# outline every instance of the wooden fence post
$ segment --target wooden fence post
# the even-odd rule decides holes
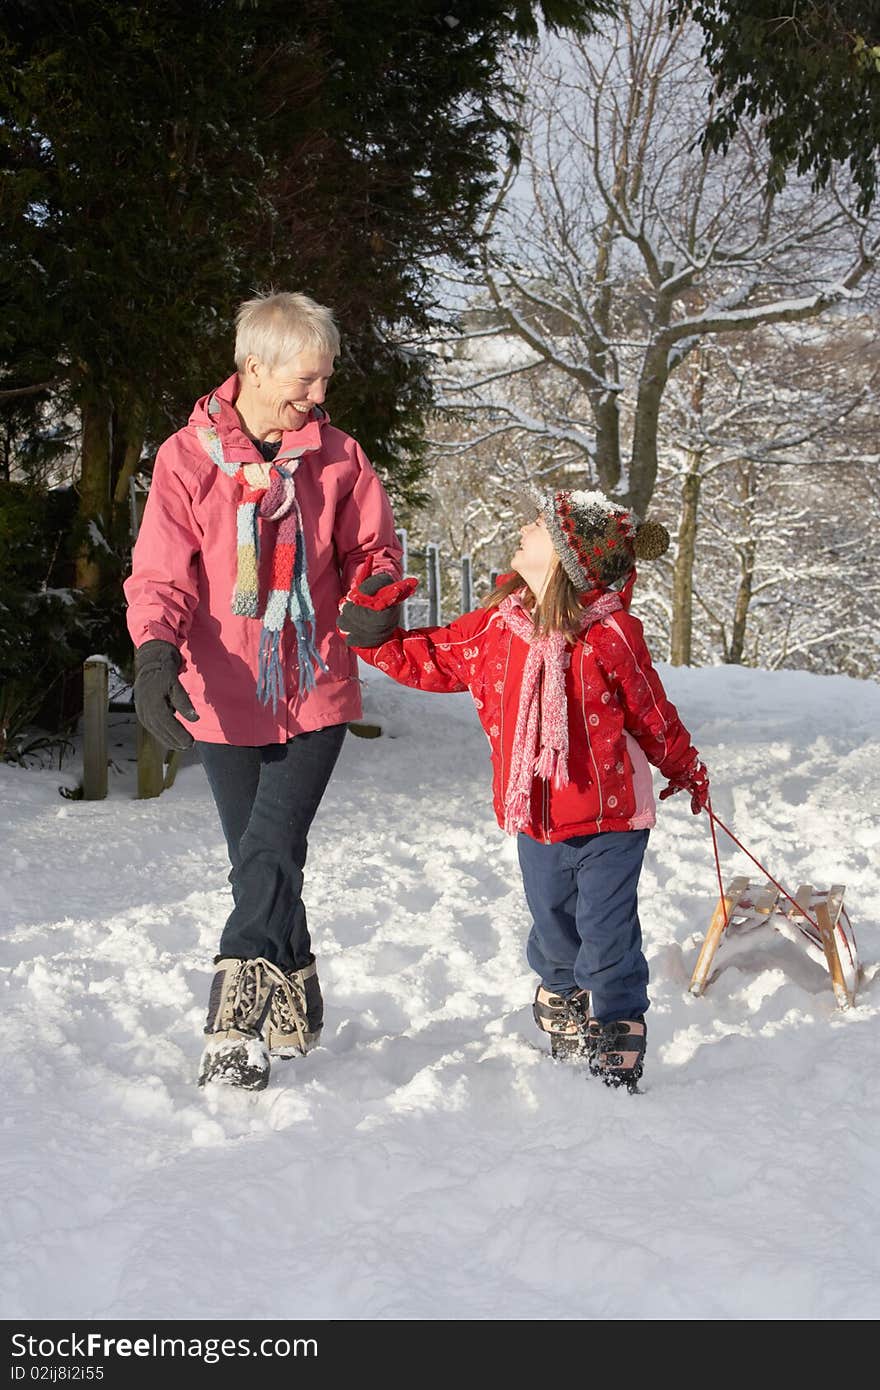
[[[472,558],[468,555],[462,557],[461,564],[461,612],[466,613],[472,611],[474,607],[474,600],[472,570]]]
[[[102,655],[92,655],[84,662],[83,783],[83,798],[87,800],[103,799],[107,797],[108,781],[108,762],[107,739],[108,717],[108,658]]]
[[[409,566],[408,547],[408,531],[404,528],[398,528],[396,534],[401,545],[402,553],[401,563],[403,576],[407,576]],[[402,617],[401,626],[405,629],[409,629],[409,600],[404,600],[402,607]]]
[[[160,796],[165,786],[164,750],[156,738],[137,721],[137,794],[140,799]]]
[[[439,626],[442,621],[440,556],[439,545],[430,542],[426,548],[426,555],[428,590],[428,626]]]

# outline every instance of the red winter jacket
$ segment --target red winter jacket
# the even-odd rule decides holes
[[[524,831],[534,839],[549,843],[599,831],[647,828],[656,823],[649,760],[669,779],[680,776],[698,757],[676,710],[666,696],[643,639],[641,623],[627,611],[636,574],[620,594],[625,607],[595,623],[568,647],[571,657],[565,680],[569,714],[569,784],[560,789],[536,776],[532,784],[530,821]],[[500,825],[504,825],[504,797],[508,780],[521,683],[529,646],[509,630],[496,608],[471,611],[445,627],[398,631],[387,643],[375,649],[355,648],[359,656],[405,685],[429,691],[448,692],[470,690],[491,747],[494,807]],[[585,605],[598,599],[599,591],[584,596]]]

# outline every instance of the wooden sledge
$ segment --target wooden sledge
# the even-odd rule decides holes
[[[766,924],[771,925],[787,938],[803,946],[807,953],[828,971],[837,1004],[844,1009],[853,1005],[861,971],[854,933],[843,902],[845,886],[835,885],[826,891],[820,891],[807,884],[799,887],[793,903],[772,884],[751,882],[747,877],[736,877],[730,883],[716,908],[698,957],[689,988],[692,995],[701,996],[717,973],[709,977],[715,957],[725,938],[748,933]]]

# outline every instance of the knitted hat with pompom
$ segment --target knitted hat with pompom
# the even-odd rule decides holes
[[[666,552],[670,539],[665,527],[656,522],[639,522],[634,512],[614,503],[599,491],[566,490],[539,496],[538,505],[563,568],[580,593],[595,588],[607,589],[619,585],[631,572],[637,560],[654,560]]]

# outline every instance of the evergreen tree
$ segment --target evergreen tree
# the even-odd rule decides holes
[[[744,117],[763,117],[777,186],[782,186],[786,169],[793,166],[799,174],[812,173],[818,188],[827,184],[835,161],[848,163],[861,196],[860,212],[867,213],[876,195],[877,155],[880,144],[880,6],[876,0],[682,0],[672,7],[674,17],[686,10],[704,30],[703,55],[715,80],[715,102],[705,137],[711,148],[726,148]]]
[[[425,328],[433,311],[425,267],[435,257],[460,259],[469,253],[477,217],[492,179],[498,142],[514,140],[514,128],[495,105],[506,44],[535,36],[539,13],[549,25],[587,23],[605,0],[462,4],[344,0],[203,0],[132,3],[128,0],[10,0],[3,10],[0,88],[0,212],[7,232],[0,256],[0,288],[9,310],[0,331],[0,386],[8,393],[49,382],[61,408],[77,411],[82,423],[79,584],[93,591],[100,588],[104,539],[124,513],[127,480],[143,449],[184,420],[192,400],[231,370],[231,324],[235,304],[258,287],[299,287],[337,309],[346,347],[334,415],[361,439],[400,496],[413,496],[419,478],[418,424],[430,391],[421,357],[401,350],[391,330]]]

